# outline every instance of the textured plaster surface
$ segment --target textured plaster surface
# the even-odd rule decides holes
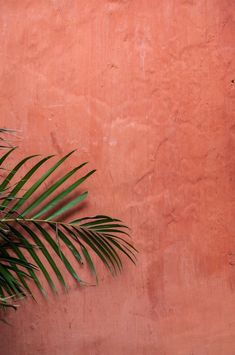
[[[21,143],[21,155],[35,153],[56,153],[60,155],[78,147],[79,151],[71,161],[71,166],[83,160],[90,160],[90,166],[99,170],[87,185],[90,192],[86,213],[107,213],[123,219],[132,227],[133,238],[140,252],[137,268],[126,262],[124,274],[115,280],[100,267],[101,278],[99,287],[80,289],[71,282],[71,293],[47,301],[39,299],[37,304],[23,302],[16,314],[10,313],[7,319],[11,326],[1,325],[1,355],[235,355],[235,222],[234,218],[235,162],[235,60],[235,2],[231,0],[57,0],[50,1],[26,0],[2,1],[0,5],[0,101],[1,126],[20,129]]]

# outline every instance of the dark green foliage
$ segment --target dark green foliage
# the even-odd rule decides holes
[[[14,306],[10,300],[28,295],[33,296],[31,290],[32,280],[43,295],[47,295],[42,285],[40,272],[45,278],[52,291],[57,292],[54,282],[55,276],[66,290],[68,286],[61,270],[61,262],[72,277],[81,285],[86,285],[72,265],[67,253],[61,251],[66,247],[80,265],[87,263],[97,282],[97,274],[93,259],[95,253],[114,276],[122,270],[121,253],[134,263],[136,250],[131,243],[126,241],[128,227],[119,220],[103,215],[98,215],[91,217],[81,217],[65,223],[62,216],[75,209],[87,197],[88,191],[79,192],[82,185],[96,170],[91,171],[78,177],[76,174],[81,172],[86,163],[81,164],[51,182],[53,175],[74,152],[71,152],[39,174],[39,169],[43,168],[44,164],[52,159],[52,155],[40,159],[34,155],[24,158],[10,170],[8,164],[8,159],[13,156],[15,148],[11,148],[4,152],[0,159],[0,167],[5,173],[1,178],[0,189],[0,298],[2,306]],[[26,170],[26,165],[35,159],[37,160],[21,179],[17,177],[21,175],[21,169]],[[40,177],[35,179],[35,175]]]

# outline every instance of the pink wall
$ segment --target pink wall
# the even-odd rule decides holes
[[[133,228],[133,236],[140,253],[137,268],[127,263],[123,275],[115,280],[100,268],[101,278],[100,287],[81,290],[72,285],[71,293],[49,301],[39,299],[39,304],[23,303],[16,314],[11,313],[8,318],[12,328],[1,324],[1,355],[193,355],[235,355],[235,228],[234,215],[235,85],[232,81],[235,77],[235,0],[97,0],[7,1],[1,0],[0,5],[0,111],[3,125],[22,130],[21,153],[48,152],[63,154],[76,147],[80,149],[73,161],[88,159],[91,167],[98,167],[97,175],[87,184],[90,190],[88,213],[108,213],[124,219]]]

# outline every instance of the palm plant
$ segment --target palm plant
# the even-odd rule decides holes
[[[33,294],[31,285],[33,281],[42,294],[46,295],[39,271],[45,278],[52,291],[56,294],[57,290],[54,281],[56,277],[65,290],[69,288],[61,270],[61,265],[66,268],[72,278],[82,285],[86,285],[72,265],[68,256],[62,249],[67,248],[80,265],[86,263],[97,281],[97,274],[93,258],[95,254],[114,276],[122,270],[122,261],[120,254],[124,255],[134,263],[136,250],[130,241],[127,241],[128,227],[118,219],[103,215],[98,215],[90,217],[80,217],[66,222],[62,217],[78,206],[87,196],[87,191],[81,193],[77,190],[96,170],[91,170],[86,174],[71,180],[87,163],[82,163],[50,183],[53,174],[57,171],[74,152],[70,152],[39,174],[39,170],[53,158],[52,154],[42,158],[34,155],[28,156],[21,160],[11,169],[3,170],[9,160],[13,155],[16,148],[8,148],[0,158],[0,167],[5,175],[1,177],[0,188],[0,303],[4,306],[15,307],[12,300]],[[26,164],[36,158],[38,160],[26,171]],[[19,177],[23,168],[26,172],[23,177]],[[49,185],[46,188],[44,183],[49,181]]]

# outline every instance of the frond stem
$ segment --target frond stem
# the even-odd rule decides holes
[[[60,225],[68,227],[71,227],[71,224],[62,222],[60,221],[53,221],[37,219],[23,218],[18,218],[4,219],[4,218],[0,220],[1,223],[21,222],[33,222],[41,224],[42,223],[46,223],[50,224],[55,225],[55,226]]]

